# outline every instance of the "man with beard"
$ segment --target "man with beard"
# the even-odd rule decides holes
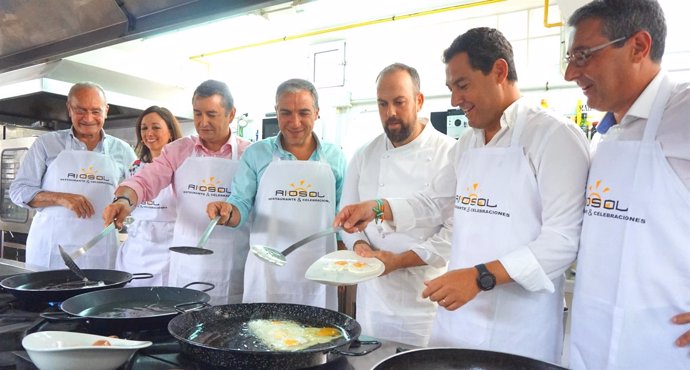
[[[385,67],[377,76],[377,99],[380,118],[385,132],[357,151],[348,166],[341,204],[346,205],[369,199],[395,197],[406,197],[428,188],[433,176],[451,160],[450,152],[457,141],[437,131],[425,118],[418,118],[418,113],[422,108],[425,99],[420,90],[420,77],[415,69],[399,62]],[[382,233],[372,223],[361,233],[343,235],[343,242],[362,256],[379,258],[384,264],[385,270],[381,277],[359,284],[357,288],[357,318],[366,333],[376,337],[415,346],[427,346],[437,304],[421,297],[424,282],[445,273],[450,251],[450,233],[452,229],[449,224],[415,228],[404,232]]]
[[[381,217],[398,232],[416,227],[436,225],[442,222],[447,208],[453,211],[452,250],[447,273],[427,282],[422,295],[439,304],[429,343],[433,346],[474,348],[511,353],[552,362],[560,362],[563,337],[563,300],[564,272],[576,257],[585,201],[584,195],[589,163],[588,141],[577,126],[521,98],[511,45],[499,30],[489,28],[474,28],[457,37],[442,56],[446,67],[446,84],[450,91],[451,104],[464,110],[472,129],[463,135],[454,149],[452,165],[441,170],[428,189],[407,199],[389,198],[382,202],[369,201],[342,208],[333,225],[343,225],[346,231],[360,230],[365,222]]]

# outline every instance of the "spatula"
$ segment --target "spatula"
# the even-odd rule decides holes
[[[341,226],[335,228],[331,227],[324,230],[313,234],[292,244],[281,252],[273,248],[263,245],[251,245],[250,249],[256,256],[265,261],[280,266],[286,265],[286,256],[298,248],[312,241],[331,234],[336,233],[342,230]]]
[[[62,259],[67,267],[80,278],[85,281],[89,281],[84,274],[74,261],[74,259],[84,254],[91,248],[99,242],[104,237],[115,229],[115,223],[111,223],[98,234],[82,246],[76,251],[70,255],[66,252],[62,246],[58,245]]]

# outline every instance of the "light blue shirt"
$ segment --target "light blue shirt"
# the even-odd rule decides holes
[[[228,201],[234,205],[239,211],[242,219],[239,226],[245,223],[254,204],[259,183],[266,169],[273,160],[274,152],[283,160],[298,160],[294,155],[282,148],[280,138],[282,134],[256,142],[249,146],[241,157],[239,166],[233,178],[231,195]],[[330,166],[335,177],[336,189],[336,204],[339,204],[344,184],[344,176],[346,169],[346,159],[341,149],[336,145],[319,141],[316,135],[312,134],[317,143],[317,147],[308,160],[313,161],[319,161],[323,158]]]
[[[73,150],[88,150],[85,144],[75,137],[71,128],[44,134],[38,137],[27,153],[21,164],[16,177],[12,183],[9,190],[10,197],[14,204],[27,208],[31,208],[27,205],[42,189],[45,174],[48,167],[66,147],[66,143],[71,140]],[[101,139],[93,151],[99,153],[105,154],[107,148],[108,155],[113,159],[117,166],[119,177],[118,182],[125,178],[129,167],[136,158],[134,151],[125,141],[107,134],[101,129]]]

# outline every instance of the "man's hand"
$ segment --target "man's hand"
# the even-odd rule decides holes
[[[337,214],[333,223],[333,227],[342,226],[345,231],[349,233],[358,232],[363,230],[369,222],[371,222],[376,217],[372,209],[377,206],[376,201],[366,201],[346,206]]]
[[[672,318],[672,322],[679,325],[690,324],[690,312],[677,315]],[[684,333],[684,334],[677,338],[675,344],[679,347],[684,347],[690,345],[690,329]]]
[[[220,217],[218,224],[220,225],[231,226],[233,227],[238,225],[240,219],[239,212],[235,212],[232,204],[222,201],[215,201],[217,202],[212,202],[207,205],[207,214],[210,219],[212,219],[219,215]],[[234,214],[237,213],[237,216]]]
[[[95,210],[93,206],[89,200],[85,196],[77,194],[65,193],[54,193],[56,198],[55,199],[57,204],[69,209],[75,213],[79,218],[89,218],[95,214]]]
[[[124,200],[112,203],[105,208],[102,217],[103,217],[104,225],[106,226],[115,221],[115,226],[119,231],[124,225],[124,221],[126,217],[130,215],[132,209],[126,201],[127,200]]]
[[[422,298],[428,298],[450,311],[458,309],[476,297],[480,290],[476,282],[478,271],[474,268],[467,268],[450,271],[432,280],[425,282],[426,287],[422,294]]]
[[[358,241],[353,248],[356,253],[360,256],[370,258],[377,258],[384,264],[385,268],[384,272],[380,276],[385,275],[400,268],[399,261],[399,255],[388,251],[375,250],[367,243],[363,241]]]

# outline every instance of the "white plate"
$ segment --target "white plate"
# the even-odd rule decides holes
[[[340,250],[326,255],[320,258],[309,267],[305,274],[305,278],[314,281],[330,285],[353,285],[376,277],[382,274],[385,270],[385,266],[378,258],[367,258],[357,255],[354,251],[346,250]],[[340,271],[332,271],[328,270],[336,261],[361,262],[368,264],[369,266],[365,272],[352,272],[346,268]]]
[[[43,370],[108,370],[118,368],[134,354],[138,349],[149,347],[152,343],[148,341],[136,341],[79,333],[56,331],[46,331],[33,333],[25,337],[21,343],[36,366]],[[112,346],[96,346],[92,344],[98,340],[107,340]]]

